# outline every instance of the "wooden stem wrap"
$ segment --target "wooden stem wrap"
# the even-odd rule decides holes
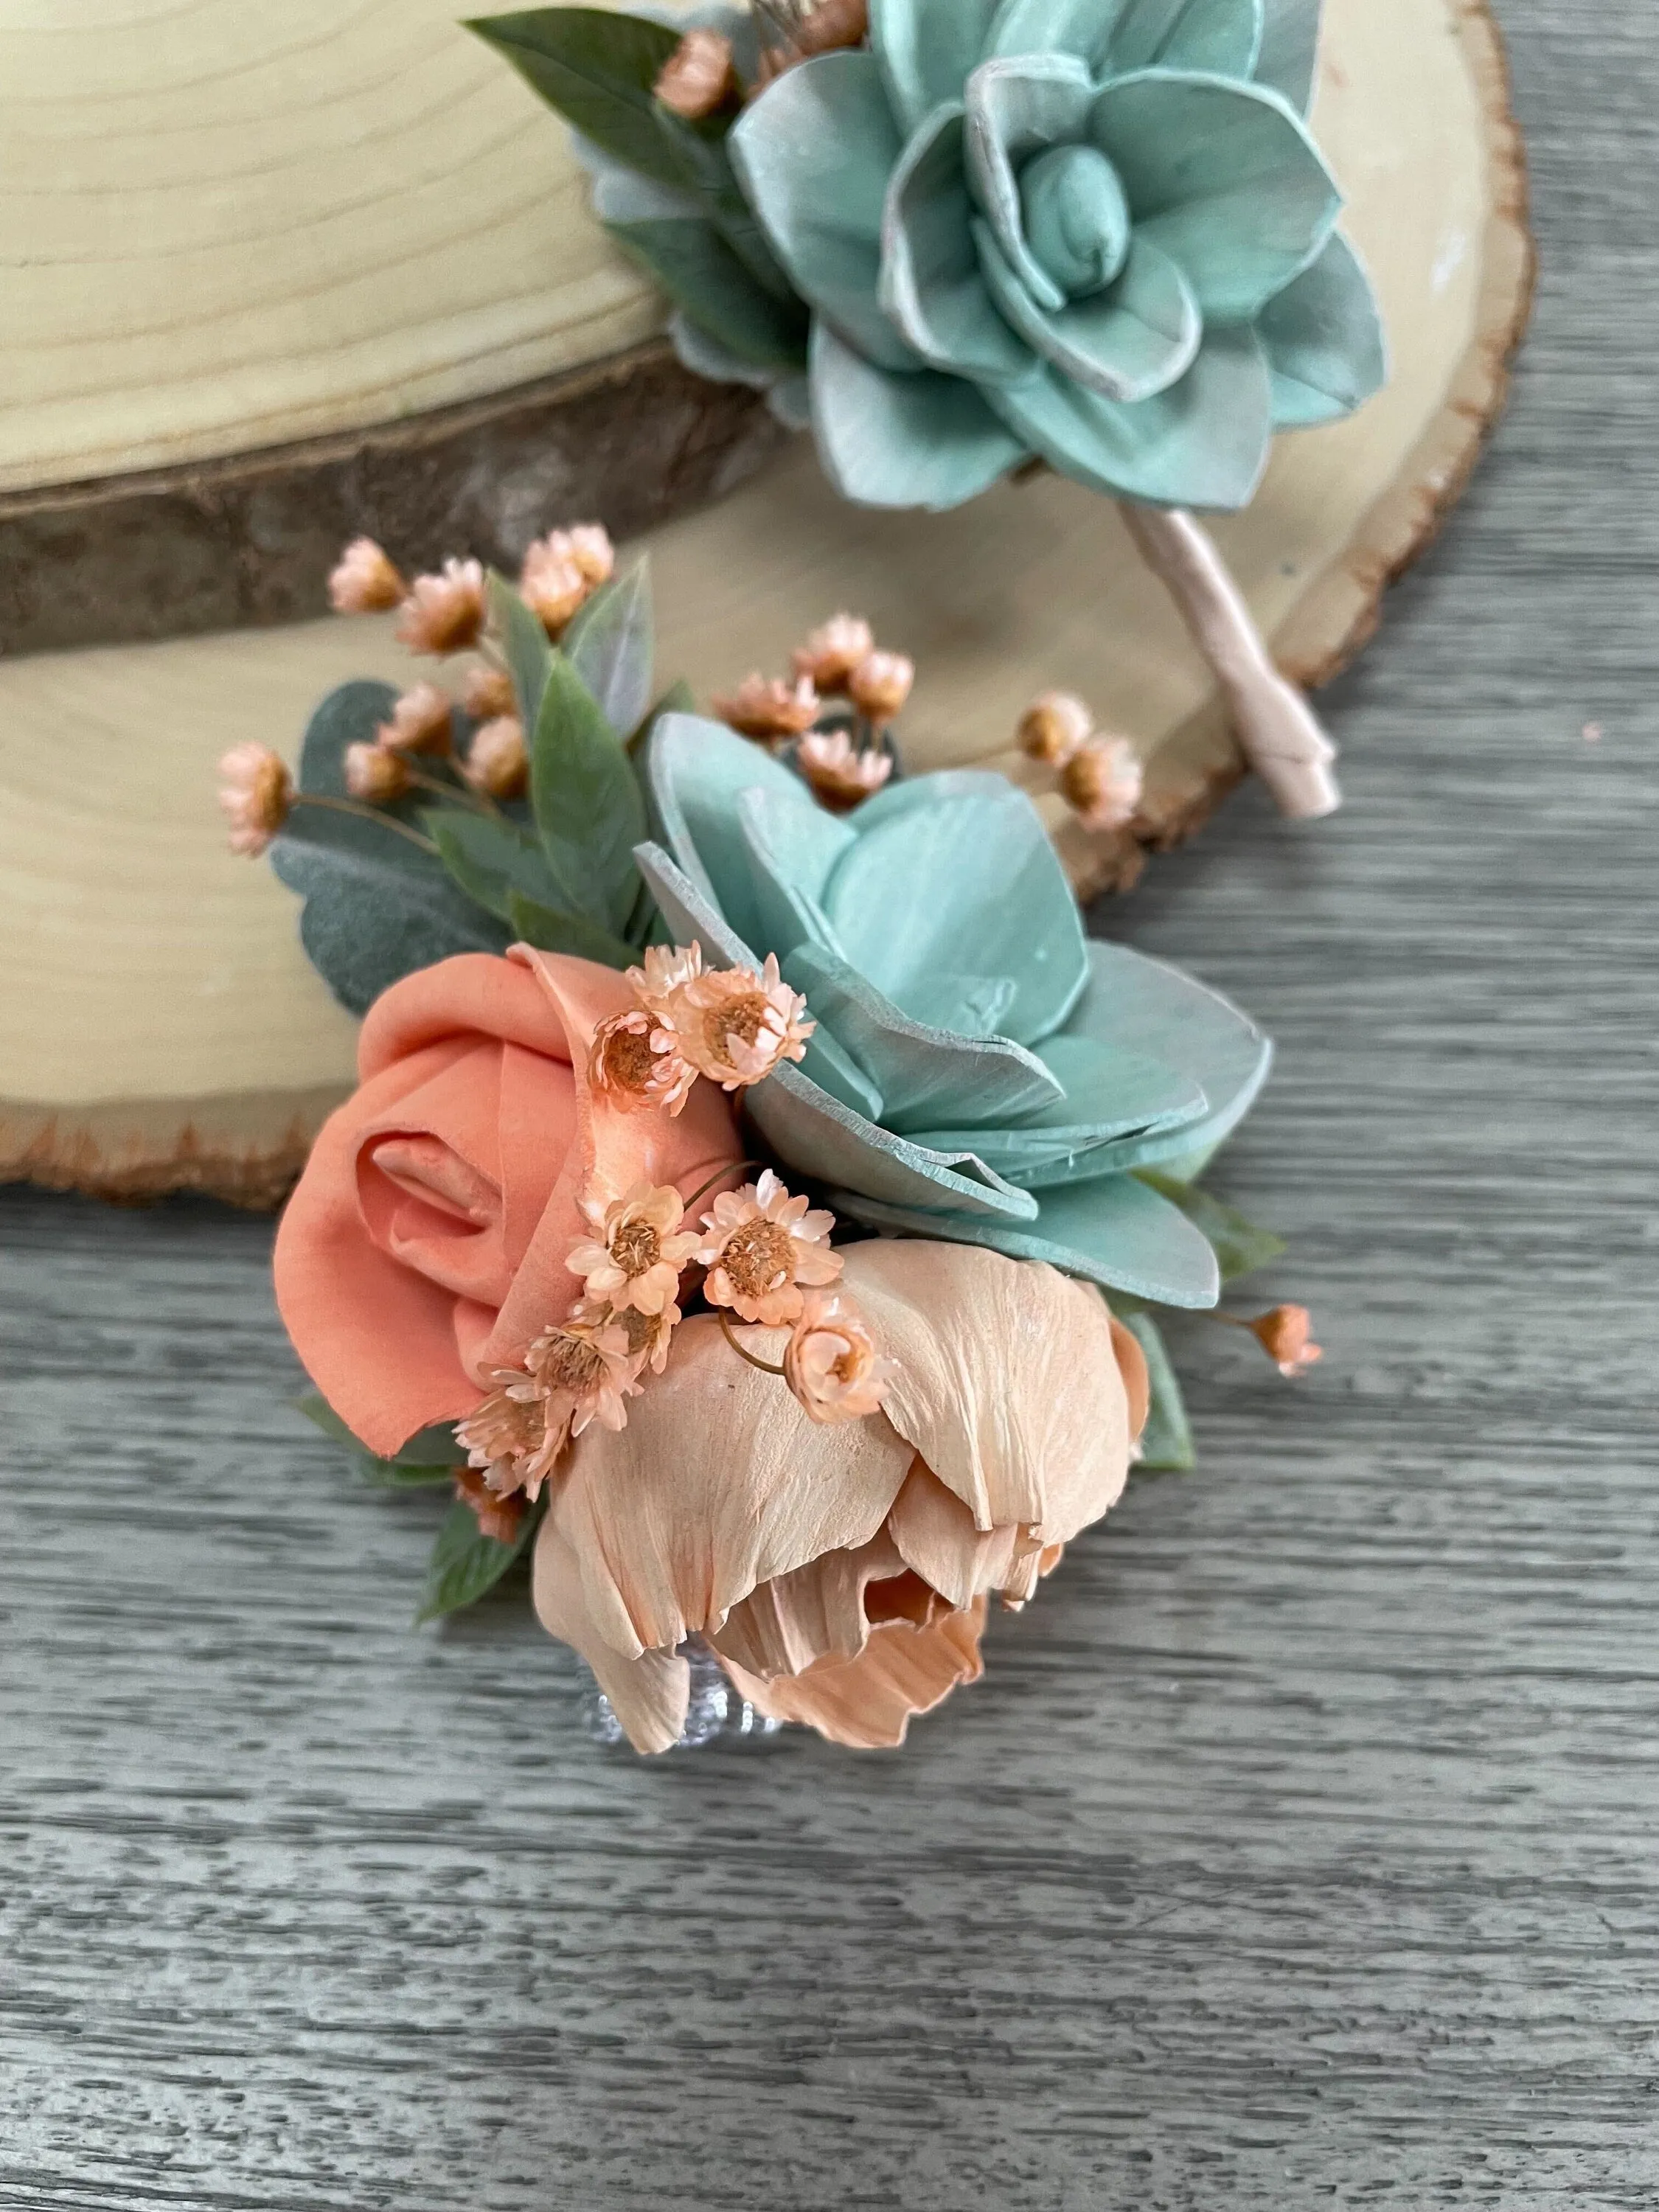
[[[1283,678],[1273,663],[1248,605],[1211,538],[1189,512],[1165,509],[1123,502],[1120,510],[1139,550],[1168,589],[1224,694],[1242,749],[1285,816],[1314,819],[1336,811],[1341,796],[1330,768],[1336,752],[1302,693]]]

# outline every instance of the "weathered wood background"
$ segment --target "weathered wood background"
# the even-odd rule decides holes
[[[191,1203],[132,1214],[1,1192],[0,2205],[487,2212],[1308,2212],[1334,2204],[1645,2207],[1659,2202],[1659,1419],[1655,1065],[1659,702],[1659,301],[1652,216],[1659,40],[1649,0],[1506,0],[1544,252],[1540,316],[1497,453],[1356,672],[1329,697],[1350,804],[1334,823],[1289,830],[1249,797],[1099,924],[1187,962],[1247,1001],[1282,1041],[1276,1082],[1228,1158],[1221,1187],[1295,1240],[1268,1289],[1315,1306],[1328,1361],[1291,1389],[1210,1327],[1181,1335],[1202,1437],[1200,1475],[1140,1481],[1027,1614],[994,1630],[990,1674],[888,1759],[846,1756],[804,1737],[638,1764],[581,1737],[574,1670],[513,1601],[439,1635],[407,1629],[430,1508],[357,1490],[285,1406],[296,1381],[265,1283],[269,1224]]]

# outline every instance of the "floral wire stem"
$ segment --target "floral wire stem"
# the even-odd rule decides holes
[[[732,1176],[763,1171],[763,1164],[752,1160],[743,1160],[719,1170],[682,1202],[687,1211],[720,1182]]]
[[[724,1309],[716,1309],[717,1316],[727,1343],[738,1356],[760,1371],[781,1378],[786,1378],[787,1371],[784,1367],[769,1363],[745,1349],[737,1340]]]

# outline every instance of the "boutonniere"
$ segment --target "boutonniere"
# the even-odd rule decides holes
[[[1193,511],[1241,508],[1256,490],[1276,434],[1339,420],[1377,391],[1387,374],[1382,327],[1368,276],[1339,226],[1342,198],[1308,125],[1320,0],[756,0],[752,8],[708,8],[682,28],[646,15],[555,6],[472,23],[572,126],[602,222],[672,302],[671,331],[683,361],[700,374],[763,385],[784,421],[811,430],[828,476],[847,499],[872,507],[951,508],[1019,471],[1048,466],[1119,501],[1137,547],[1172,595],[1218,682],[1246,753],[1285,812],[1315,817],[1338,805],[1331,746],[1301,694],[1279,677],[1215,545]]]

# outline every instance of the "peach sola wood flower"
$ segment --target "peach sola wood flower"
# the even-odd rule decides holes
[[[741,1692],[768,1714],[808,1723],[836,1741],[864,1748],[899,1743],[910,1719],[981,1672],[980,1637],[988,1596],[1022,1605],[1073,1536],[1106,1511],[1121,1493],[1146,1408],[1145,1364],[1097,1293],[1046,1267],[968,1247],[878,1238],[846,1251],[845,1285],[894,1366],[880,1409],[863,1419],[823,1425],[770,1376],[732,1359],[714,1316],[690,1316],[676,1333],[663,1376],[635,1401],[624,1431],[591,1427],[571,1445],[536,1541],[533,1596],[544,1626],[583,1654],[636,1749],[659,1752],[679,1739],[689,1694],[686,1639],[702,1636]]]

